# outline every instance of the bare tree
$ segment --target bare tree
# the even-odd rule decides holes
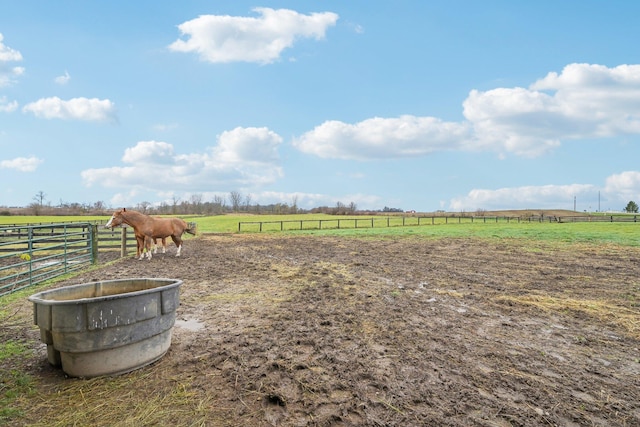
[[[221,214],[224,210],[226,202],[224,197],[219,196],[215,195],[213,199],[213,203],[216,213]]]
[[[296,214],[298,209],[297,205],[298,199],[298,195],[294,195],[292,198],[291,209],[291,213]]]
[[[43,205],[44,201],[46,197],[46,195],[41,189],[33,198],[33,199],[41,208]]]
[[[190,200],[192,206],[193,212],[197,214],[201,214],[202,206],[203,195],[201,194],[195,194],[191,195]]]
[[[172,195],[172,214],[176,214],[177,212],[177,207],[180,200],[180,198],[174,195],[173,197]]]
[[[93,208],[97,211],[102,211],[106,209],[105,203],[102,201],[98,201],[94,203]]]
[[[251,204],[251,200],[252,198],[251,194],[247,194],[249,195],[245,196],[245,201],[244,203],[245,209],[248,213],[249,212],[249,208]]]
[[[44,200],[45,200],[45,194],[41,189],[33,198],[34,202],[30,205],[34,211],[34,215],[40,215]]]
[[[238,212],[241,204],[242,198],[242,196],[240,192],[233,190],[235,191],[231,191],[229,195],[233,211]]]
[[[147,209],[151,204],[151,203],[147,201],[143,201],[138,204],[138,208],[142,213],[146,213]]]

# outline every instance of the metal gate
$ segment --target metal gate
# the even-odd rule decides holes
[[[35,225],[19,225],[0,228],[0,296],[4,295],[67,273],[97,262],[97,225],[86,222],[80,223],[47,224]]]

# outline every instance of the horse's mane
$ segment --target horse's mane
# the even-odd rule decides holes
[[[138,218],[143,217],[147,217],[149,216],[138,211],[132,210],[123,209],[122,211],[123,217],[125,213],[128,216],[133,216]]]

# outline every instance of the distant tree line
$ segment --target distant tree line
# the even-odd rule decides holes
[[[243,194],[238,191],[231,191],[227,197],[217,195],[211,200],[205,201],[201,194],[194,194],[187,201],[174,196],[171,200],[155,205],[147,201],[142,201],[133,206],[123,206],[151,215],[184,215],[188,214],[203,215],[217,215],[229,213],[276,214],[322,213],[336,215],[345,215],[364,214],[368,212],[404,212],[400,209],[386,207],[379,211],[358,211],[356,203],[352,202],[347,204],[338,201],[335,206],[322,206],[309,209],[303,209],[298,206],[298,197],[294,195],[289,202],[282,202],[263,205],[253,202],[251,194]],[[48,201],[44,192],[40,190],[33,198],[33,202],[27,207],[16,208],[0,207],[0,215],[108,215],[115,209],[121,207],[112,208],[102,201],[98,201],[92,204],[85,204],[61,201],[56,206]]]

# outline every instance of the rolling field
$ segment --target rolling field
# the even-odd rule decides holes
[[[383,426],[583,426],[640,426],[640,230],[637,223],[456,223],[399,227],[235,233],[238,221],[272,220],[244,215],[186,219],[198,222],[200,236],[186,240],[182,258],[159,254],[147,262],[131,258],[103,260],[98,267],[0,299],[0,423],[15,426],[148,426],[166,424],[180,426]],[[87,380],[67,378],[59,369],[49,366],[26,297],[44,288],[128,277],[175,277],[184,281],[171,350],[155,364],[121,376]]]

